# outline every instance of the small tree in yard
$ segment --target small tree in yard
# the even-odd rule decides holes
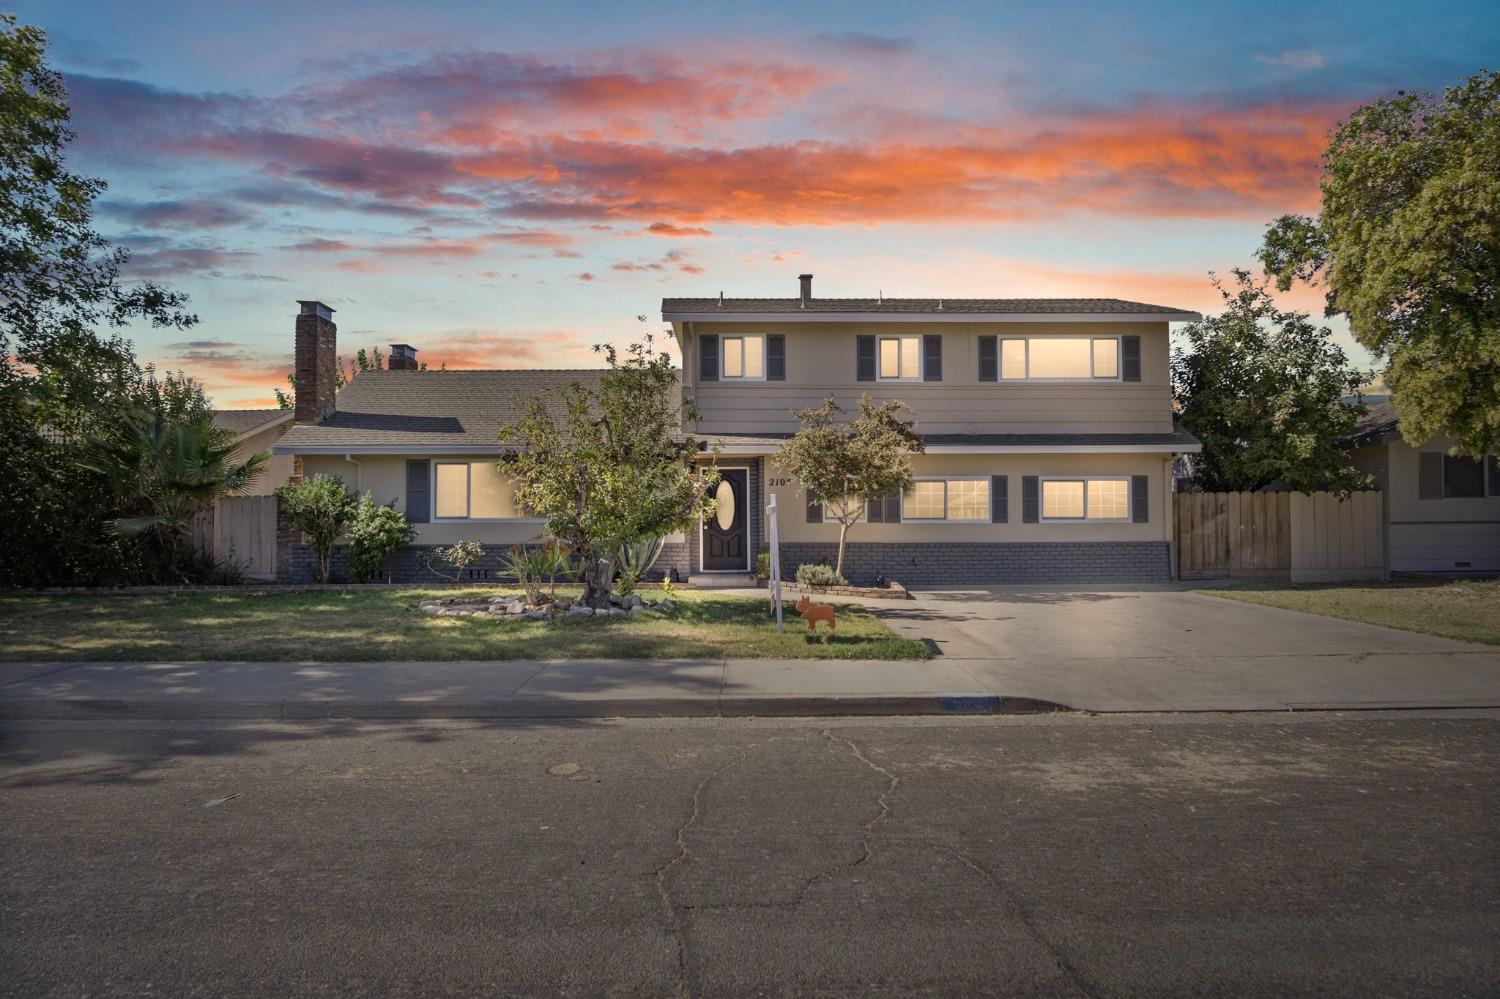
[[[501,459],[501,469],[514,479],[517,504],[547,518],[547,531],[579,558],[585,605],[597,608],[609,606],[617,551],[623,546],[688,528],[713,509],[709,491],[718,479],[717,467],[695,463],[700,445],[680,428],[698,415],[691,403],[683,400],[669,355],[654,351],[649,335],[644,342],[630,345],[622,361],[613,347],[601,347],[609,366],[595,391],[574,382],[562,390],[560,400],[533,397],[521,422],[501,430],[500,441],[515,450]]]
[[[375,580],[383,569],[387,558],[398,549],[416,540],[417,530],[400,511],[395,510],[393,505],[376,504],[368,492],[358,499],[348,532],[349,542],[349,570],[351,582],[361,583]]]
[[[1337,439],[1351,435],[1364,407],[1346,403],[1369,375],[1350,366],[1329,329],[1313,325],[1306,314],[1278,310],[1262,282],[1253,281],[1246,271],[1234,271],[1238,286],[1231,290],[1214,280],[1226,303],[1224,312],[1183,328],[1186,344],[1174,347],[1171,362],[1175,396],[1184,426],[1204,444],[1194,473],[1199,487],[1213,491],[1256,490],[1278,479],[1303,492],[1325,489],[1346,493],[1367,484],[1369,477],[1352,466]]]
[[[841,576],[848,530],[864,515],[866,501],[907,490],[912,482],[910,455],[925,450],[911,423],[899,417],[910,409],[899,400],[875,404],[866,393],[859,401],[860,416],[845,424],[835,424],[835,417],[843,411],[829,395],[818,408],[795,412],[803,428],[779,449],[775,463],[822,500],[824,516],[841,524],[835,575]]]
[[[290,525],[302,533],[302,541],[317,554],[319,562],[317,582],[326,583],[329,579],[331,556],[336,541],[347,529],[355,514],[357,500],[338,477],[319,474],[300,482],[281,487],[276,492]]]

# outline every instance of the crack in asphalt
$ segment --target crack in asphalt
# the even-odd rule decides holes
[[[675,838],[677,851],[673,857],[655,871],[656,888],[666,910],[676,946],[676,994],[685,998],[691,995],[688,979],[688,951],[685,926],[680,916],[681,911],[696,908],[691,906],[680,906],[673,900],[668,884],[668,876],[671,869],[686,859],[690,852],[686,842],[687,831],[697,822],[701,809],[701,796],[709,783],[743,760],[745,755],[704,776],[695,787],[691,799],[691,811],[686,820],[677,828]]]
[[[887,787],[878,797],[879,812],[864,824],[861,842],[861,856],[850,865],[851,869],[859,866],[868,860],[871,854],[870,841],[874,826],[889,815],[891,810],[888,798],[900,782],[900,778],[867,758],[853,741],[842,735],[835,737],[830,730],[825,729],[822,734],[831,741],[836,738],[846,744],[854,756],[867,767],[885,777],[888,782]]]
[[[1083,996],[1093,999],[1100,994],[1089,985],[1080,969],[1037,927],[1035,915],[1017,892],[994,873],[956,848],[949,846],[943,848],[962,864],[977,873],[991,886],[1027,933],[1056,963],[1063,974]]]

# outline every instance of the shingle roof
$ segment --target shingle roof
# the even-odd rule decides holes
[[[1190,310],[1115,299],[1064,298],[1056,299],[951,299],[923,298],[919,299],[813,298],[804,303],[797,298],[663,298],[662,313],[784,314],[789,313],[950,314],[1018,315],[1181,315],[1184,320],[1199,318],[1199,314]]]
[[[294,426],[277,442],[278,453],[308,447],[408,447],[417,452],[434,447],[471,447],[483,451],[496,449],[500,427],[520,420],[530,399],[537,394],[555,398],[565,385],[575,382],[594,388],[605,369],[528,370],[394,371],[369,371],[360,373],[336,397],[336,412],[319,424]]]
[[[1377,402],[1366,402],[1366,413],[1358,418],[1354,434],[1339,441],[1345,444],[1354,444],[1377,440],[1396,430],[1399,425],[1399,413],[1393,401],[1387,399]]]
[[[289,420],[293,418],[293,411],[276,409],[225,409],[213,411],[213,418],[216,426],[241,434],[262,426],[281,416]]]

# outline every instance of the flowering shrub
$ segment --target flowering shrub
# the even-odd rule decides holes
[[[351,582],[368,582],[376,579],[384,567],[386,558],[399,548],[415,540],[417,531],[404,514],[394,509],[393,505],[376,504],[367,492],[359,498],[348,533],[349,543],[349,573]]]

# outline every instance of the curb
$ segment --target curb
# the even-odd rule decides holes
[[[649,718],[672,717],[800,717],[946,715],[1011,715],[1074,711],[1071,707],[1046,701],[978,693],[920,695],[777,696],[753,697],[543,699],[526,698],[480,701],[441,701],[437,702],[288,700],[284,701],[182,701],[69,698],[65,699],[0,701],[0,720],[93,720],[116,719],[162,720],[471,719]]]

